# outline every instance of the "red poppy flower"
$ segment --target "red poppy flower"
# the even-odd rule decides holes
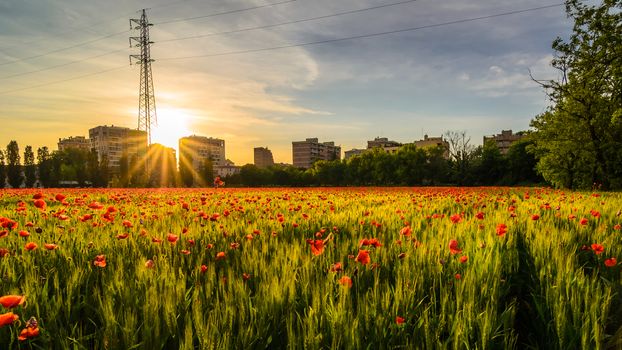
[[[171,233],[170,233],[168,234],[167,235],[167,239],[170,243],[175,244],[177,241],[179,237],[178,236]]]
[[[536,221],[541,217],[537,214],[533,214],[531,217],[531,220]]]
[[[468,260],[468,256],[464,255],[459,258],[459,262],[463,264],[467,262]]]
[[[449,247],[448,245],[451,254],[457,254],[462,252],[462,251],[458,246],[458,241],[454,239],[451,239],[449,243]]]
[[[400,230],[400,234],[406,236],[410,236],[412,233],[412,228],[409,226],[405,226]]]
[[[613,267],[617,265],[617,261],[615,257],[611,257],[613,258],[606,259],[604,262],[604,264],[608,267]]]
[[[357,257],[356,256],[355,261],[359,262],[364,265],[368,264],[371,260],[370,261],[369,251],[365,250],[359,250]]]
[[[482,212],[478,212],[475,216],[477,219],[482,220],[484,219],[484,213]]]
[[[24,248],[29,251],[36,249],[38,247],[36,243],[32,242],[28,242],[28,244],[27,242]]]
[[[18,306],[24,303],[25,299],[25,296],[13,295],[8,295],[0,297],[0,305],[1,305],[5,308],[13,308]]]
[[[191,252],[188,250],[181,250],[180,253],[185,255],[189,255]]]
[[[106,267],[107,263],[106,264],[106,259],[105,255],[97,255],[95,259],[94,260],[93,265],[102,268]]]
[[[66,196],[62,194],[58,193],[60,194],[56,194],[55,198],[57,201],[61,202],[66,199]]]
[[[455,224],[461,222],[462,220],[462,216],[461,218],[460,214],[455,214],[450,216],[450,220]]]
[[[307,242],[311,246],[311,250],[313,255],[318,256],[323,253],[324,249],[324,241],[322,240],[314,240],[308,239]]]
[[[30,326],[28,327],[23,329],[20,333],[18,337],[19,342],[20,341],[24,341],[38,336],[39,334],[39,328],[35,326],[30,328]]]
[[[152,240],[152,242],[157,244],[162,242],[162,239],[156,238],[157,237],[152,237],[151,242]]]
[[[337,282],[343,286],[350,288],[352,287],[352,282],[351,278],[347,276],[342,276]]]
[[[105,208],[104,207],[104,206],[98,202],[94,201],[96,202],[92,202],[87,206],[91,209],[97,209],[97,210]]]
[[[219,260],[223,260],[227,257],[226,256],[225,252],[224,252],[220,251],[222,252],[217,253],[216,258],[217,262]]]
[[[602,245],[598,244],[592,244],[591,247],[592,251],[596,254],[600,254],[604,252],[604,247]]]
[[[205,273],[208,269],[208,267],[207,266],[203,264],[203,266],[202,264],[200,268],[201,272],[201,273]]]
[[[462,274],[456,273],[454,277],[455,277],[456,280],[461,280],[462,276],[460,275]]]
[[[502,224],[497,224],[496,231],[496,235],[498,236],[502,236],[506,234],[507,232],[507,226],[508,225],[500,223]]]
[[[12,312],[6,312],[8,313],[0,314],[0,327],[6,326],[12,324],[19,319],[19,316],[15,314]]]
[[[42,192],[38,192],[34,194],[32,198],[36,200],[44,198],[44,196]]]
[[[614,225],[613,229],[616,230],[621,230],[622,226],[619,224],[615,224],[617,225]]]
[[[588,219],[586,218],[582,218],[579,223],[584,226],[588,224]]]
[[[44,247],[47,250],[54,250],[58,248],[58,246],[56,244],[46,243],[45,242]]]
[[[153,268],[155,264],[153,260],[150,259],[145,262],[145,267],[149,269]]]
[[[395,323],[398,325],[404,324],[405,322],[405,318],[398,316],[396,316]]]
[[[243,273],[242,276],[243,280],[246,281],[250,279],[251,277],[251,275],[247,273]]]
[[[26,237],[30,236],[30,233],[28,231],[22,230],[20,231],[19,232],[19,236],[22,237]]]
[[[34,206],[37,208],[41,209],[45,209],[46,205],[46,202],[42,199],[36,199],[34,202]]]
[[[126,220],[123,220],[122,225],[127,228],[129,228],[133,227],[133,225],[130,221]]]
[[[331,272],[339,272],[343,270],[343,268],[341,262],[336,262],[338,263],[333,264],[330,269]]]

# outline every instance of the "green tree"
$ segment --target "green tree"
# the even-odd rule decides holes
[[[122,187],[129,187],[130,183],[130,165],[128,156],[125,152],[120,158],[119,163],[118,182],[117,186]]]
[[[566,5],[567,16],[574,21],[573,31],[568,41],[558,38],[552,43],[557,55],[551,64],[560,72],[560,80],[538,81],[545,89],[553,105],[548,111],[536,117],[532,122],[532,127],[536,129],[534,151],[539,158],[538,169],[545,179],[557,186],[566,186],[586,188],[600,182],[607,188],[622,188],[622,131],[622,25],[622,0],[605,0],[597,5],[587,5],[578,0],[567,0]]]
[[[508,169],[506,158],[501,153],[494,140],[488,140],[482,147],[479,157],[475,175],[479,184],[484,185],[494,185],[500,183],[505,176],[510,177],[507,173],[507,167]]]
[[[111,179],[109,164],[109,163],[108,159],[106,155],[102,155],[101,159],[99,163],[99,178],[100,182],[96,185],[99,187],[108,187],[109,183]]]
[[[180,152],[180,160],[179,165],[180,179],[184,187],[192,187],[194,182],[194,178],[193,159],[192,155],[184,152]]]
[[[208,187],[212,185],[214,181],[214,174],[213,163],[211,159],[207,158],[205,159],[204,159],[201,165],[200,170],[201,181],[203,182],[202,186],[206,186]]]
[[[4,188],[6,185],[6,166],[4,153],[1,149],[0,152],[0,188]]]
[[[24,155],[24,164],[25,186],[32,189],[36,181],[36,173],[35,156],[31,146],[25,146]]]
[[[397,153],[395,160],[397,161],[395,175],[396,182],[402,184],[410,186],[418,185],[422,185],[425,175],[425,170],[427,158],[426,150],[417,147],[413,144],[408,144],[401,147]]]
[[[445,133],[445,138],[449,144],[450,167],[451,167],[453,181],[460,185],[470,185],[474,183],[473,175],[474,161],[476,157],[476,147],[470,143],[470,137],[467,136],[465,131],[455,132],[457,131],[449,131]]]
[[[11,140],[7,146],[6,152],[7,164],[7,170],[8,182],[11,187],[18,188],[22,186],[23,180],[21,164],[21,158],[19,152],[19,147],[17,141]]]
[[[512,144],[509,149],[507,154],[508,168],[510,179],[509,184],[516,184],[527,183],[531,184],[544,182],[543,181],[542,177],[537,173],[536,168],[538,161],[532,152],[528,151],[533,147],[534,143],[531,139],[529,135],[526,137]]]
[[[44,187],[51,187],[52,167],[50,154],[48,148],[45,146],[38,148],[37,153],[37,162],[39,177],[40,184]]]

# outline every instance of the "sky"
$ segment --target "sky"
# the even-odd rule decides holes
[[[139,18],[139,10],[146,7],[150,28],[152,67],[159,128],[153,132],[153,140],[175,148],[179,137],[194,134],[225,139],[227,157],[239,165],[253,162],[253,147],[271,148],[276,162],[292,163],[292,142],[314,137],[341,145],[343,151],[366,146],[366,141],[378,136],[401,142],[409,142],[451,131],[466,131],[474,145],[481,145],[483,136],[500,133],[502,129],[527,130],[531,119],[550,105],[541,87],[530,79],[530,72],[537,79],[557,79],[557,72],[549,66],[554,54],[550,45],[557,36],[568,37],[572,25],[561,6],[510,15],[444,25],[440,24],[556,4],[562,1],[458,0],[209,0],[156,1],[134,0],[86,1],[82,0],[0,0],[0,146],[16,139],[22,149],[27,145],[55,149],[59,138],[88,135],[88,129],[102,124],[137,128],[139,67],[130,64],[128,56],[139,51],[129,47],[128,37],[140,35],[129,31],[129,18]],[[349,40],[330,40],[420,27],[424,28]],[[396,5],[307,21],[301,20],[391,4]],[[324,44],[291,46],[327,40]],[[270,26],[295,20],[299,23]]]

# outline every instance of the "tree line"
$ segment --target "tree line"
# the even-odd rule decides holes
[[[314,162],[311,168],[305,170],[289,166],[276,165],[268,168],[259,168],[251,164],[242,166],[240,174],[224,178],[227,185],[256,187],[257,186],[409,186],[442,185],[480,186],[495,185],[526,185],[542,183],[542,178],[535,172],[536,158],[526,150],[534,143],[527,138],[513,144],[507,155],[503,155],[493,141],[478,147],[473,146],[463,132],[448,132],[445,136],[451,140],[460,138],[462,143],[450,142],[449,150],[439,146],[427,148],[418,148],[411,144],[403,146],[396,153],[388,153],[379,148],[375,148],[346,160],[320,161]],[[447,156],[448,152],[457,156]]]

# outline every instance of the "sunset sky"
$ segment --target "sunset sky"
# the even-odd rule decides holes
[[[366,141],[380,135],[403,143],[421,139],[425,133],[435,137],[448,130],[466,130],[474,144],[481,144],[483,135],[499,133],[501,129],[526,130],[531,119],[546,108],[548,102],[541,88],[530,80],[529,70],[539,79],[555,79],[557,73],[548,66],[553,54],[550,43],[558,36],[566,37],[572,28],[562,6],[511,15],[437,26],[433,25],[560,3],[539,1],[479,0],[468,1],[402,0],[201,0],[169,1],[0,0],[0,148],[15,138],[23,151],[25,145],[55,147],[59,137],[88,136],[88,128],[101,125],[137,126],[139,67],[129,65],[128,55],[139,51],[128,46],[129,28],[129,18],[139,18],[138,10],[147,7],[151,30],[154,84],[160,129],[154,132],[154,141],[176,147],[178,137],[193,134],[222,138],[226,140],[226,156],[240,166],[253,161],[253,147],[266,146],[273,151],[275,161],[291,163],[291,141],[314,137],[341,145],[343,150],[365,147]],[[295,21],[394,3],[401,4],[316,20],[226,34],[204,35]],[[424,28],[387,35],[270,50],[256,50],[414,28]],[[202,34],[201,38],[174,40]]]

